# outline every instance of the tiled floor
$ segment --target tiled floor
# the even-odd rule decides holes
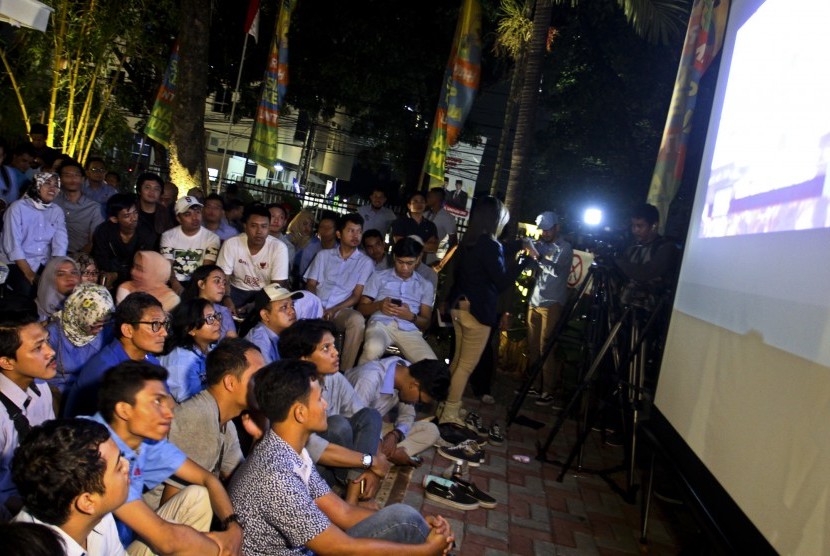
[[[451,521],[457,538],[456,555],[494,555],[509,554],[540,555],[678,554],[689,535],[695,535],[687,517],[677,508],[655,501],[650,519],[649,544],[639,544],[640,505],[627,503],[598,475],[571,470],[561,483],[555,480],[561,469],[558,465],[536,461],[536,441],[545,441],[554,419],[554,409],[536,407],[531,400],[526,403],[523,414],[547,424],[539,431],[516,424],[511,427],[502,446],[487,446],[485,464],[471,470],[471,477],[479,487],[487,491],[498,500],[497,508],[462,512],[424,500],[421,483],[425,473],[439,474],[452,463],[432,450],[426,452],[424,465],[414,471],[403,501],[421,510],[425,514],[442,514]],[[623,449],[602,444],[599,433],[592,433],[586,442],[584,464],[586,468],[609,468],[622,462]],[[497,379],[500,387],[496,405],[486,406],[472,400],[465,400],[465,406],[479,413],[488,424],[494,420],[504,425],[507,405],[512,401],[513,384],[503,375]],[[555,440],[549,455],[549,459],[564,459],[575,441],[575,424],[569,421]],[[514,454],[530,456],[530,463],[522,463],[513,459]],[[624,472],[610,475],[621,486],[624,480]]]

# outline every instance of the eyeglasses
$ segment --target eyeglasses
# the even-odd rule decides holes
[[[217,322],[221,322],[223,317],[221,313],[213,313],[205,316],[202,320],[202,322],[208,325],[212,325]]]
[[[170,331],[169,330],[171,323],[169,319],[164,321],[137,321],[130,323],[134,325],[145,324],[150,325],[153,333],[158,333],[163,326],[166,331]]]
[[[100,272],[96,271],[84,271],[82,274],[83,277],[88,278],[96,278],[96,279],[100,276]]]

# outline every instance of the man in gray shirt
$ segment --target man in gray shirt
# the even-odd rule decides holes
[[[85,252],[90,253],[92,246],[92,237],[95,230],[104,220],[101,208],[101,204],[83,194],[84,170],[80,163],[72,159],[64,159],[59,169],[59,173],[61,184],[61,190],[54,202],[63,209],[68,239],[67,254],[76,258],[78,253]]]
[[[551,211],[545,211],[537,217],[536,224],[542,231],[539,241],[527,241],[525,247],[530,256],[535,262],[536,282],[528,302],[528,362],[530,366],[540,358],[547,342],[560,318],[568,297],[567,280],[571,268],[573,253],[571,245],[559,236],[560,228],[558,215]],[[551,405],[554,400],[553,393],[561,381],[561,376],[556,378],[556,367],[552,352],[543,364],[542,384],[538,391],[537,405]]]

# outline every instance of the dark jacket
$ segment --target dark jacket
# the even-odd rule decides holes
[[[483,234],[473,246],[461,245],[456,254],[454,281],[448,299],[450,308],[454,308],[461,297],[466,297],[470,304],[470,312],[480,323],[492,327],[497,325],[497,306],[499,294],[511,285],[519,275],[521,268],[512,258],[506,263],[502,245],[491,237]]]

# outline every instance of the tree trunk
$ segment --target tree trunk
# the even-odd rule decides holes
[[[526,50],[523,48],[514,64],[501,132],[490,190],[490,195],[496,196],[502,189],[501,185],[503,182],[502,174],[504,173],[503,165],[507,150],[511,143],[512,133],[512,129],[515,121],[519,98],[519,93],[522,86],[522,78],[524,74],[524,68],[526,57]]]
[[[537,0],[534,12],[532,36],[528,49],[520,97],[516,128],[511,155],[511,164],[506,194],[505,202],[513,220],[518,221],[521,213],[521,188],[528,174],[529,159],[533,146],[536,108],[538,99],[538,92],[548,33],[552,12],[552,0]]]
[[[209,0],[182,0],[180,6],[182,15],[178,38],[179,44],[179,58],[177,73],[176,93],[173,106],[174,114],[170,150],[170,178],[177,185],[180,192],[185,192],[194,187],[205,189],[206,177],[204,113],[207,93],[207,78],[211,4]]]

